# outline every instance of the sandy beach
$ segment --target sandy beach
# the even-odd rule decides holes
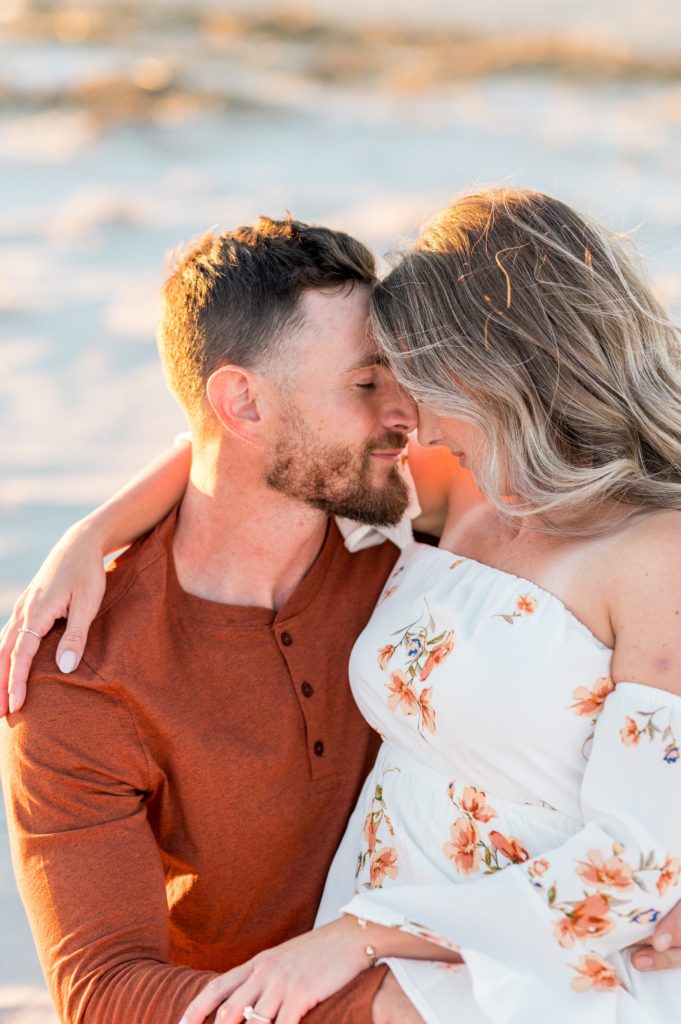
[[[358,234],[382,255],[416,236],[420,224],[462,188],[496,181],[551,191],[635,238],[661,297],[681,315],[681,14],[676,0],[579,2],[464,5],[437,0],[364,4],[326,0],[280,6],[262,1],[129,4],[108,0],[69,4],[5,0],[0,15],[0,438],[0,617],[4,615],[64,527],[102,499],[184,428],[183,417],[164,388],[154,346],[156,300],[167,250],[211,226],[231,227],[265,213],[322,222]],[[0,1023],[43,1024],[54,1019],[11,873],[4,824],[0,813]]]

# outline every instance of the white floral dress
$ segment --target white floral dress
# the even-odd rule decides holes
[[[681,698],[635,682],[614,686],[609,675],[612,653],[555,597],[529,581],[448,552],[413,543],[405,549],[370,622],[354,648],[349,672],[357,704],[385,740],[331,868],[318,919],[321,924],[345,910],[376,922],[405,929],[461,950],[466,966],[454,967],[425,961],[389,960],[390,967],[427,1024],[668,1024],[681,1021],[681,971],[642,974],[631,967],[627,947],[649,937],[657,920],[681,898]]]

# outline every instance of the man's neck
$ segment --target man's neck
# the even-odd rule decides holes
[[[188,592],[204,599],[226,604],[279,609],[285,604],[317,557],[326,536],[328,518],[324,513],[288,498],[267,486],[260,466],[238,457],[238,449],[215,453],[196,452],[189,484],[181,504],[173,544],[176,570],[181,587]]]

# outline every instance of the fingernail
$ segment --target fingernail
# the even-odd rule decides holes
[[[188,1019],[187,1017],[183,1017],[180,1021],[179,1024],[188,1024]]]
[[[653,968],[654,964],[653,958],[648,954],[642,954],[634,958],[634,965],[641,970],[648,970]]]
[[[75,669],[77,661],[77,657],[75,653],[71,651],[64,651],[59,658],[58,665],[61,672],[67,674],[71,672]]]
[[[10,692],[8,700],[9,713],[14,713],[16,705],[14,694]]]
[[[652,941],[653,945],[658,952],[663,952],[667,950],[671,947],[673,939],[671,933],[663,932],[655,935]]]

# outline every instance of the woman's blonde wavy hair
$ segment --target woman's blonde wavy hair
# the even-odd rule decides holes
[[[549,196],[534,191],[497,188],[463,196],[439,214],[373,293],[372,328],[398,381],[418,400],[442,415],[465,418],[482,428],[487,441],[477,474],[477,483],[505,519],[531,519],[545,530],[570,535],[592,536],[642,510],[681,508],[681,350],[679,333],[655,297],[628,242]]]

